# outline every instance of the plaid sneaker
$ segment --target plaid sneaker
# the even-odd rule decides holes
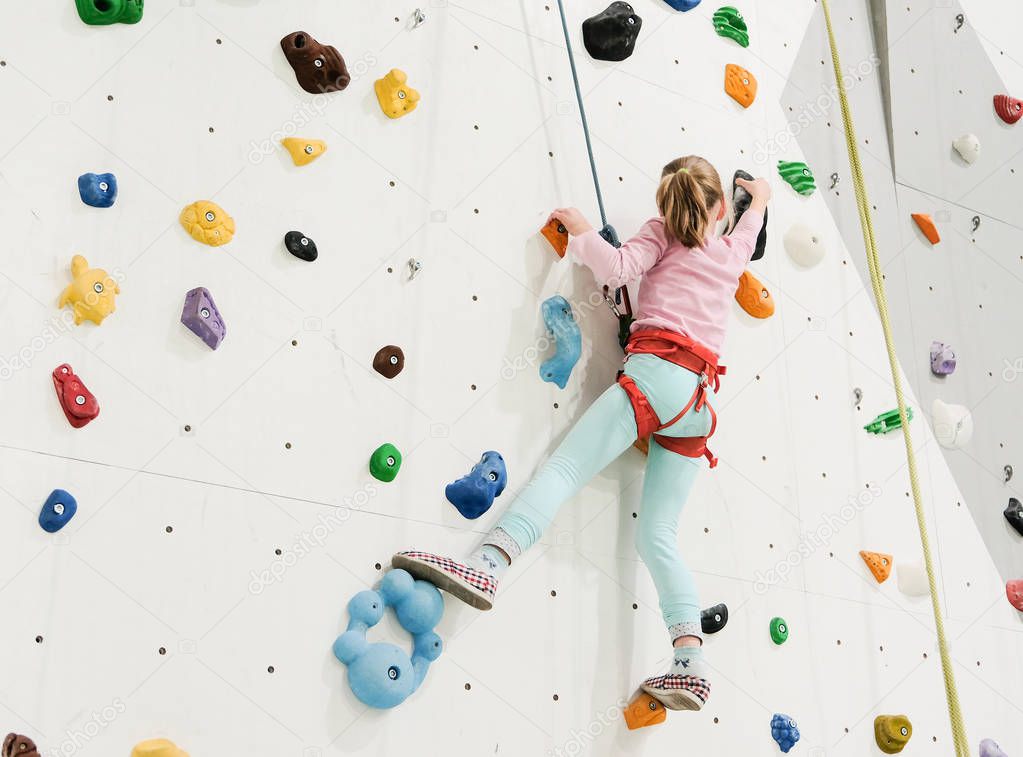
[[[678,710],[689,710],[698,711],[703,707],[710,695],[710,684],[706,679],[689,675],[667,674],[647,679],[641,686],[642,690],[662,703],[667,709]]]
[[[493,576],[446,557],[419,551],[407,551],[395,554],[392,558],[392,567],[406,570],[415,578],[430,582],[438,588],[447,592],[468,605],[481,610],[491,610],[497,587],[497,579]]]

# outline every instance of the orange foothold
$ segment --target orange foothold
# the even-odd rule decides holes
[[[768,289],[747,270],[740,276],[738,288],[735,294],[735,299],[746,313],[755,318],[765,319],[773,315],[775,311],[774,301]]]
[[[923,233],[933,246],[940,242],[940,236],[932,219],[929,214],[921,214],[913,213],[912,218]]]
[[[667,714],[665,706],[644,691],[625,708],[625,720],[629,730],[660,724],[666,720]]]
[[[566,253],[569,239],[567,231],[563,225],[556,219],[552,219],[539,231],[551,245],[559,257],[563,258]]]
[[[859,554],[879,584],[882,583],[889,578],[893,563],[893,559],[891,555],[860,550]]]
[[[735,64],[727,64],[725,70],[725,92],[746,109],[755,101],[757,91],[757,80],[749,71]]]

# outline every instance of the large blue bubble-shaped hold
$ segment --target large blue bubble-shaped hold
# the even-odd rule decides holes
[[[541,378],[546,382],[555,383],[559,388],[564,389],[574,367],[581,355],[581,334],[570,305],[567,300],[559,295],[555,295],[542,303],[541,309],[545,324],[556,344],[556,352],[553,357],[543,362],[540,367]]]
[[[507,485],[507,471],[503,456],[495,451],[487,451],[466,475],[446,487],[445,496],[466,519],[477,519],[491,508],[496,497],[501,495]]]
[[[60,530],[73,518],[77,511],[77,503],[74,497],[66,491],[61,489],[55,489],[49,496],[41,508],[38,520],[40,527],[48,533],[54,533]]]
[[[700,2],[700,0],[664,0],[671,7],[677,10],[684,11],[688,11],[696,7]]]
[[[117,180],[113,173],[96,174],[92,173],[85,173],[78,178],[78,187],[81,199],[86,205],[98,208],[110,208],[114,203],[117,196]]]
[[[771,722],[771,728],[772,736],[783,753],[788,753],[791,749],[800,739],[800,733],[795,720],[787,715],[778,713],[773,715]]]
[[[359,592],[347,604],[350,618],[347,630],[336,639],[333,645],[333,652],[337,659],[348,667],[348,682],[355,696],[366,705],[381,709],[392,708],[407,699],[423,682],[431,662],[438,658],[442,650],[442,640],[433,630],[443,615],[443,600],[437,588],[428,582],[416,580],[404,570],[396,569],[386,573],[378,591],[370,590]],[[412,637],[412,654],[392,643],[367,641],[367,630],[380,622],[388,606],[393,609],[399,623]]]

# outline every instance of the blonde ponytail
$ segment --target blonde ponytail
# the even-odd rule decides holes
[[[670,235],[686,247],[702,247],[711,224],[710,209],[724,198],[719,174],[710,163],[698,156],[687,156],[673,161],[664,167],[660,184],[657,191],[656,201]]]

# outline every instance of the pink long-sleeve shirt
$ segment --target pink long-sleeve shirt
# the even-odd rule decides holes
[[[668,236],[663,217],[653,218],[646,222],[633,237],[617,249],[592,230],[570,240],[569,251],[575,259],[591,269],[599,285],[615,289],[644,277],[638,298],[632,298],[635,320],[632,330],[651,327],[679,332],[699,342],[720,356],[732,301],[741,275],[750,261],[763,221],[763,213],[748,209],[730,234],[723,237],[708,236],[702,247],[688,248]]]

